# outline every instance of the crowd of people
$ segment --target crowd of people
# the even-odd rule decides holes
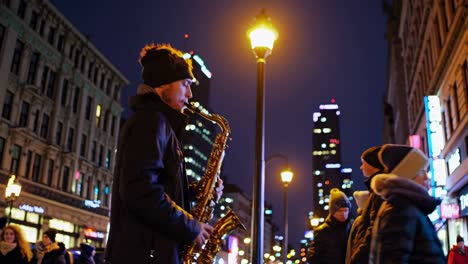
[[[36,242],[35,247],[32,247],[25,237],[23,231],[20,226],[12,224],[1,226],[0,241],[0,263],[3,264],[84,264],[96,264],[93,258],[95,252],[95,248],[89,244],[83,243],[80,244],[80,255],[75,259],[70,251],[67,250],[64,243],[55,241],[57,231],[53,229],[49,229],[43,232],[42,239]]]
[[[361,154],[362,164],[361,168],[368,190],[356,191],[353,195],[358,206],[358,216],[354,221],[348,218],[348,214],[343,217],[337,214],[340,208],[347,212],[351,206],[344,192],[339,195],[340,203],[336,200],[338,189],[331,189],[329,204],[329,214],[325,222],[316,228],[314,232],[314,239],[308,250],[308,260],[309,264],[344,263],[348,264],[371,263],[429,263],[440,264],[447,263],[441,244],[434,227],[428,216],[440,204],[439,200],[429,195],[430,182],[426,172],[428,167],[429,158],[419,149],[404,145],[385,144],[381,146],[369,148]],[[458,235],[457,244],[450,252],[448,258],[448,264],[468,264],[467,249],[464,245],[463,238]]]

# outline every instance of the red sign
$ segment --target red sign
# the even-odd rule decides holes
[[[441,218],[444,219],[452,219],[459,218],[460,216],[460,209],[458,204],[441,204],[440,208],[441,214]]]

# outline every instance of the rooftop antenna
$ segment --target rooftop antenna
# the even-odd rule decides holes
[[[187,45],[188,43],[189,35],[190,34],[186,33],[184,35],[184,51],[187,51],[188,49]]]

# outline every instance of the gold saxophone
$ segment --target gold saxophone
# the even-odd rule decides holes
[[[221,166],[230,132],[231,132],[229,124],[225,118],[216,114],[207,114],[199,111],[196,107],[191,104],[186,104],[187,108],[190,112],[198,114],[202,117],[217,124],[221,128],[221,132],[217,135],[207,164],[207,169],[204,175],[195,188],[197,194],[196,203],[191,212],[194,218],[201,222],[206,223],[212,218],[213,209],[216,204],[216,194],[215,187],[218,179]],[[213,232],[203,248],[199,249],[194,241],[186,247],[184,251],[183,260],[184,264],[200,263],[205,264],[211,263],[223,241],[221,238],[228,234],[235,229],[239,228],[246,230],[237,215],[229,208],[227,214],[218,221],[215,226]]]

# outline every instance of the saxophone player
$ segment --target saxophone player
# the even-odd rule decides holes
[[[169,263],[179,264],[181,260],[180,252],[184,245],[194,242],[199,246],[203,245],[213,231],[213,227],[194,219],[190,213],[191,194],[185,170],[181,141],[181,135],[185,128],[186,118],[182,111],[192,96],[191,86],[193,77],[191,61],[186,61],[182,56],[182,52],[166,44],[149,44],[141,50],[139,62],[143,67],[142,74],[143,84],[139,85],[136,96],[130,97],[129,104],[134,113],[125,123],[120,132],[112,192],[109,236],[106,251],[106,263],[117,264],[140,263]],[[216,187],[216,195],[220,197],[224,188],[220,179]]]

